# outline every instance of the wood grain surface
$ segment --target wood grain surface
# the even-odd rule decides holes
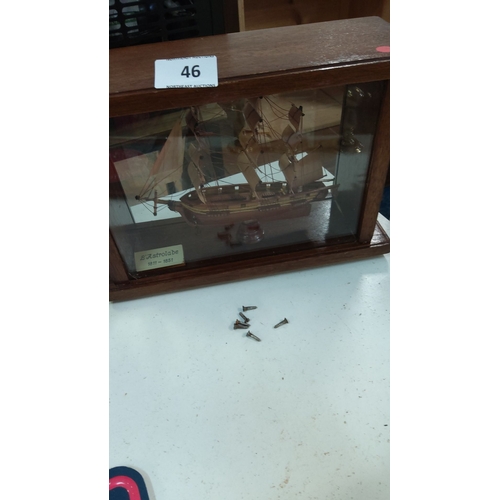
[[[377,47],[389,44],[389,24],[377,17],[369,17],[251,31],[129,47],[110,50],[109,67],[110,117],[206,103],[243,96],[247,97],[301,89],[357,82],[384,80],[389,78],[389,54],[377,51]],[[214,88],[166,89],[154,89],[154,61],[158,59],[204,56],[217,56],[219,86]]]

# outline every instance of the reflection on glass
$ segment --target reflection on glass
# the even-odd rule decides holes
[[[230,254],[247,253],[256,249],[276,248],[303,243],[320,243],[330,238],[355,234],[373,135],[373,126],[366,128],[366,110],[375,109],[369,102],[376,101],[377,85],[367,84],[366,88],[336,87],[252,98],[111,120],[110,135],[110,154],[130,219],[116,217],[112,208],[111,224],[114,237],[130,271],[134,272],[133,253],[168,245],[182,245],[187,263]]]

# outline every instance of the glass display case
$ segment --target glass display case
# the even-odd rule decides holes
[[[224,65],[219,66],[219,84],[218,88],[146,90],[110,93],[110,266],[111,298],[115,300],[244,278],[382,253],[389,250],[389,240],[375,221],[388,165],[388,54],[379,50],[381,41],[373,49],[375,61],[366,61],[364,72],[360,72],[363,60],[317,66],[321,73],[314,75],[314,47],[310,48],[309,67],[285,69],[281,79],[269,82],[265,71],[224,78]],[[249,34],[240,33],[207,38],[214,47],[178,43],[177,50],[189,56],[209,50],[223,61],[230,59],[235,49],[220,48],[222,40],[244,38]],[[265,31],[271,37],[296,39],[314,30],[314,25]],[[388,33],[386,23],[376,18],[367,18],[363,27],[365,38],[367,26],[382,40]],[[356,26],[356,20],[320,23],[327,33],[341,23],[343,28]],[[351,41],[354,55],[360,43],[349,35],[343,42]],[[353,67],[359,71],[356,79],[347,70]],[[158,56],[153,50],[149,57],[152,62]]]

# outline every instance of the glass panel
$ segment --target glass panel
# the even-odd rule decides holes
[[[242,98],[236,101],[110,119],[110,224],[113,236],[130,274],[137,277],[153,270],[169,271],[216,262],[282,252],[345,241],[355,241],[383,84],[377,82],[362,85],[335,87],[251,98]]]

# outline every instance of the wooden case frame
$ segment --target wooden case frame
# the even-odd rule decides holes
[[[389,43],[389,24],[377,17],[368,17],[191,39],[110,50],[110,90],[109,94],[110,118],[182,107],[196,106],[243,96],[249,97],[291,91],[370,82],[384,82],[384,90],[377,122],[357,233],[355,242],[334,244],[315,248],[297,249],[291,248],[289,253],[251,257],[235,262],[220,262],[196,268],[161,273],[137,279],[128,273],[110,229],[110,300],[125,300],[160,293],[250,278],[378,255],[389,252],[389,238],[376,221],[389,166],[389,87],[390,65],[388,49]],[[217,55],[219,83],[217,87],[203,88],[182,88],[158,90],[154,88],[154,61],[158,59],[205,56]],[[120,185],[111,168],[110,181],[110,202],[120,205]]]

